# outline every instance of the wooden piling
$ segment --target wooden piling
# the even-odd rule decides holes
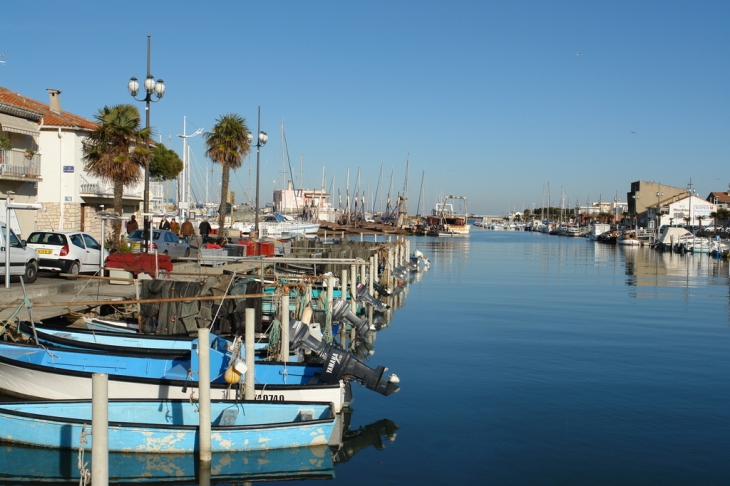
[[[208,328],[200,328],[198,331],[198,352],[199,364],[198,375],[199,401],[199,459],[201,463],[211,463],[212,459],[211,442],[211,420],[210,397],[210,332]]]
[[[285,363],[288,361],[290,351],[289,344],[289,302],[290,298],[287,287],[281,297],[281,306],[282,310],[281,317],[281,347],[280,345],[281,353],[281,361]]]
[[[92,481],[93,485],[108,486],[108,439],[108,375],[104,373],[94,373],[92,376]]]
[[[244,398],[247,400],[255,400],[255,377],[254,373],[255,357],[255,309],[248,307],[245,311],[245,363],[247,369],[245,375],[245,391]]]

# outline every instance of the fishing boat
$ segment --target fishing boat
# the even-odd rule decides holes
[[[263,238],[272,237],[293,236],[297,235],[308,236],[306,235],[315,236],[320,228],[320,223],[299,221],[287,215],[275,213],[265,216],[259,223],[259,236]]]
[[[436,203],[431,215],[426,216],[426,224],[434,229],[437,234],[433,234],[433,236],[468,236],[470,232],[470,226],[467,221],[468,213],[466,197],[462,196],[453,196],[451,195]],[[459,212],[455,212],[453,201],[460,200],[463,202],[463,213]]]
[[[173,336],[142,334],[132,334],[124,332],[104,331],[93,331],[88,329],[38,324],[32,325],[24,321],[18,323],[18,331],[30,338],[37,338],[39,342],[64,348],[87,349],[102,351],[110,351],[116,354],[123,354],[146,353],[161,356],[184,356],[190,353],[194,336]],[[269,346],[268,342],[256,342],[254,346],[258,360],[265,357]],[[290,358],[290,362],[301,361],[301,353],[294,351]]]
[[[211,424],[211,452],[234,452],[327,445],[334,427],[335,415],[332,403],[284,403],[268,404],[252,401],[247,402],[214,400],[210,402]],[[170,453],[191,453],[199,450],[199,404],[188,400],[153,400],[110,400],[108,404],[108,448],[109,452]],[[87,400],[11,402],[0,403],[0,441],[46,448],[79,449],[90,449],[90,441],[83,440],[84,430],[92,420],[92,402]]]
[[[590,226],[590,229],[587,234],[587,238],[593,241],[597,241],[599,236],[604,233],[610,231],[610,224],[604,223],[595,223]]]
[[[91,399],[91,377],[93,373],[107,373],[109,377],[109,398],[118,399],[188,399],[197,387],[198,356],[196,351],[184,357],[170,357],[139,354],[130,356],[116,355],[106,351],[82,350],[0,343],[0,389],[7,395],[29,399],[70,400]],[[256,378],[255,399],[265,401],[292,401],[333,402],[338,413],[345,403],[345,383],[341,379],[331,383],[324,383],[318,379],[322,369],[321,365],[271,363],[256,363],[254,372]],[[231,385],[225,381],[225,373],[229,366],[230,357],[210,347],[211,399],[234,399],[241,394],[237,382]]]
[[[197,387],[195,376],[199,367],[197,348],[198,341],[194,340],[189,354],[174,357],[143,353],[127,348],[124,354],[114,354],[107,351],[0,343],[0,389],[7,394],[24,398],[59,399],[91,399],[91,374],[106,372],[109,376],[109,397],[122,399],[153,398],[175,399],[189,397],[188,389]],[[399,390],[397,376],[384,377],[385,368],[380,366],[372,370],[348,352],[331,344],[322,343],[311,336],[307,325],[293,319],[290,323],[291,348],[306,348],[323,363],[284,363],[265,361],[257,362],[254,370],[256,399],[270,401],[298,401],[333,402],[338,413],[346,402],[345,384],[354,381],[386,396]],[[221,337],[210,335],[211,398],[228,399],[242,395],[239,387],[247,370],[233,372],[240,355],[240,349]]]

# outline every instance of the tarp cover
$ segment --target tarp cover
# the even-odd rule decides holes
[[[106,261],[106,267],[121,269],[136,274],[144,272],[151,275],[155,275],[156,269],[171,272],[173,268],[171,257],[167,255],[163,255],[140,253],[114,253],[109,255]],[[157,263],[154,262],[157,258]]]

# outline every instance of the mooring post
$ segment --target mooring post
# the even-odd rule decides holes
[[[244,398],[247,400],[255,400],[255,383],[254,379],[255,351],[254,347],[255,341],[255,309],[248,307],[245,311],[245,363],[247,369],[245,375],[245,391]]]
[[[199,405],[199,459],[201,463],[209,463],[212,461],[211,442],[211,421],[210,398],[210,330],[206,327],[198,329],[198,349],[199,367],[198,371]]]
[[[342,298],[347,302],[348,275],[348,271],[345,267],[341,271],[341,280],[340,278]],[[346,325],[343,320],[340,324],[340,346],[344,348],[346,345]]]
[[[366,278],[366,272],[367,264],[363,264],[361,265],[360,266],[360,284],[361,282],[364,286],[365,285]]]
[[[350,274],[351,282],[350,289],[351,299],[350,303],[352,312],[356,314],[357,310],[357,302],[356,298],[357,294],[357,276],[356,265],[352,264],[350,268]]]
[[[327,316],[327,322],[331,322],[332,316],[332,312],[334,289],[334,276],[330,274],[327,278],[327,306],[326,310]],[[329,333],[328,336],[332,336],[332,329],[330,326],[328,330],[326,327],[325,331]]]
[[[104,373],[94,373],[92,376],[92,483],[95,485],[108,486],[108,480],[108,375]]]
[[[290,299],[288,287],[284,287],[284,292],[281,298],[281,306],[282,310],[281,321],[281,361],[285,363],[288,361],[290,349],[289,346],[289,301]]]

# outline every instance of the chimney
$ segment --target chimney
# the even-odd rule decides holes
[[[50,96],[50,100],[49,104],[50,110],[56,113],[61,114],[62,112],[61,108],[60,97],[61,91],[54,89],[47,89]]]

